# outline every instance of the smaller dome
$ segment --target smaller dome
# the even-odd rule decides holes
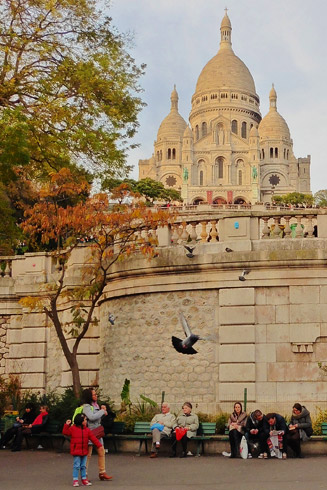
[[[231,22],[227,14],[227,10],[222,20],[221,24],[221,28],[226,28],[226,27],[231,29]]]
[[[251,131],[250,129],[249,137],[258,137],[259,135],[258,129],[257,126],[253,125],[255,126],[252,126]]]
[[[188,124],[184,132],[183,137],[193,138],[193,134],[191,129],[189,125]]]
[[[262,120],[259,125],[259,131],[260,139],[277,140],[291,140],[290,132],[287,124],[284,118],[278,113],[277,108],[277,94],[273,84],[269,94],[270,104],[270,108],[268,113]]]
[[[170,137],[175,138],[182,137],[187,126],[187,124],[183,118],[178,111],[178,94],[175,85],[170,97],[171,101],[171,108],[170,112],[162,122],[160,125],[157,135],[157,141],[165,137]]]

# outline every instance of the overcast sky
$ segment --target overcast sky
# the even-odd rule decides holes
[[[269,91],[273,82],[277,93],[277,108],[288,124],[293,142],[294,153],[297,158],[311,155],[311,188],[313,192],[327,188],[327,165],[325,155],[327,124],[327,4],[326,0],[219,0],[113,0],[110,12],[115,26],[122,32],[131,31],[134,36],[134,47],[129,50],[137,64],[146,63],[146,74],[139,81],[144,90],[143,99],[147,105],[139,116],[140,127],[134,142],[140,143],[140,147],[130,152],[127,162],[135,167],[132,177],[138,178],[137,164],[139,159],[149,158],[154,150],[153,145],[160,123],[170,111],[170,95],[175,83],[179,96],[179,112],[187,122],[191,106],[191,100],[199,74],[204,66],[218,51],[220,39],[220,24],[227,6],[232,26],[232,45],[234,52],[248,67],[254,79],[257,93],[261,99],[260,107],[262,116],[267,114],[269,106]]]

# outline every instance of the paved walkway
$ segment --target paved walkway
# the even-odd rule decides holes
[[[111,482],[100,482],[97,477],[96,455],[92,456],[92,460],[89,475],[94,489],[147,490],[284,490],[315,490],[327,488],[327,457],[308,457],[304,459],[272,460],[231,460],[218,456],[203,456],[199,458],[170,459],[165,456],[153,460],[145,456],[137,457],[131,454],[107,455],[107,471],[115,477]],[[67,489],[72,488],[72,457],[66,453],[47,452],[42,450],[13,453],[4,449],[0,454],[0,490],[38,490]]]

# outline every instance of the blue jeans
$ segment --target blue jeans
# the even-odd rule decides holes
[[[82,479],[86,479],[86,465],[87,455],[83,456],[74,456],[73,469],[73,480],[78,480],[79,478],[79,472],[81,473],[81,477]]]

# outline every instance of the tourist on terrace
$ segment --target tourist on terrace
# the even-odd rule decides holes
[[[229,438],[231,450],[230,458],[236,458],[239,453],[239,448],[242,437],[243,436],[247,420],[247,414],[243,411],[241,402],[236,402],[234,405],[234,409],[228,420]]]
[[[268,452],[267,439],[269,435],[269,425],[262,412],[257,409],[248,416],[245,428],[245,436],[247,440],[249,449],[248,458],[250,458],[254,455],[259,453],[258,458],[263,459],[267,459],[268,455],[267,454]]]
[[[172,446],[172,453],[170,457],[176,457],[177,441],[180,441],[182,446],[182,452],[180,456],[182,458],[187,457],[187,445],[188,439],[196,435],[199,424],[198,416],[196,414],[192,414],[192,404],[189,402],[185,402],[182,407],[183,413],[177,417],[176,425],[172,434],[173,441]]]
[[[23,423],[22,427],[18,428],[13,444],[11,451],[13,452],[20,451],[23,438],[26,435],[37,434],[45,430],[45,427],[48,421],[48,406],[40,406],[40,413],[35,419],[32,423],[25,425]]]
[[[267,442],[270,452],[270,457],[276,457],[286,459],[287,457],[287,436],[288,428],[286,424],[284,417],[279,414],[275,413],[268,413],[266,416],[269,426],[269,436]]]
[[[310,437],[313,433],[312,424],[310,413],[306,408],[299,403],[295,403],[292,410],[292,414],[289,426],[289,431],[287,435],[287,442],[289,447],[294,451],[295,457],[299,458],[303,457],[301,450],[301,441],[308,441]]]
[[[172,430],[176,425],[176,419],[174,415],[170,413],[170,408],[168,403],[163,403],[161,407],[161,413],[154,416],[150,424],[152,432],[152,442],[151,453],[150,457],[155,459],[158,455],[158,451],[160,447],[160,442],[162,438],[166,437],[170,437]]]
[[[97,392],[92,388],[83,390],[82,394],[83,408],[83,412],[86,416],[88,420],[88,426],[91,431],[101,426],[101,419],[103,415],[107,415],[106,406],[104,405],[99,406],[97,402]],[[105,453],[103,445],[103,439],[100,437],[99,442],[101,443],[101,447],[97,447],[98,461],[99,479],[103,481],[111,480],[112,476],[107,475],[105,467]],[[88,471],[88,467],[90,459],[92,454],[93,448],[93,444],[89,440],[89,446],[86,465],[86,471]]]
[[[5,449],[5,446],[8,445],[11,440],[15,437],[17,433],[19,428],[23,426],[27,426],[32,423],[35,419],[35,415],[34,406],[32,403],[27,403],[25,407],[25,411],[21,417],[16,417],[16,421],[11,428],[8,429],[3,436],[0,442],[0,448]]]

